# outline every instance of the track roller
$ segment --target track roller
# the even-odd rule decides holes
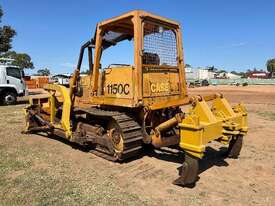
[[[90,152],[105,159],[112,161],[118,161],[120,162],[125,160],[136,156],[140,151],[142,147],[143,139],[143,135],[141,127],[134,119],[123,112],[115,111],[111,111],[105,110],[98,108],[88,108],[86,109],[81,109],[82,112],[89,115],[91,119],[107,123],[106,129],[107,135],[107,142],[97,142],[94,150]],[[110,145],[105,143],[110,142]]]

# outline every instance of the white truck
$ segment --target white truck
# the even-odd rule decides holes
[[[0,105],[11,105],[16,103],[17,101],[17,97],[19,96],[23,96],[27,95],[26,85],[24,81],[24,71],[18,67],[6,62],[2,63],[0,63]]]

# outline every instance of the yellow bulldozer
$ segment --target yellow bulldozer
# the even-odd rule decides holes
[[[194,184],[197,180],[199,168],[199,159],[203,158],[208,143],[214,140],[228,145],[227,156],[237,159],[242,146],[243,136],[248,132],[247,121],[247,113],[242,103],[232,107],[221,93],[205,96],[189,96],[187,92],[182,43],[181,28],[178,22],[139,10],[135,10],[114,18],[103,21],[97,24],[94,37],[81,47],[77,66],[71,78],[69,87],[55,84],[48,84],[45,88],[47,96],[33,96],[30,100],[30,105],[25,108],[26,120],[25,132],[30,133],[45,132],[52,135],[56,135],[88,148],[92,153],[111,161],[122,161],[137,156],[145,145],[152,145],[156,148],[169,147],[184,153],[182,168],[174,184],[184,186]],[[105,51],[118,45],[124,41],[130,41],[133,47],[133,65],[116,63],[102,69],[101,58]],[[84,50],[88,50],[89,75],[85,76],[80,75]],[[114,53],[114,57],[120,54]],[[189,108],[184,110],[183,106]]]

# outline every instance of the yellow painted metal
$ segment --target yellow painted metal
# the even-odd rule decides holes
[[[179,23],[141,10],[136,10],[121,15],[117,17],[98,23],[96,29],[94,55],[94,62],[92,71],[90,74],[90,81],[89,96],[85,95],[81,98],[77,98],[74,102],[77,106],[82,106],[88,102],[95,105],[103,105],[127,107],[135,108],[142,106],[148,106],[156,108],[163,107],[167,107],[168,105],[179,106],[180,102],[184,102],[188,101],[185,80],[185,76],[182,43],[180,28]],[[173,66],[163,65],[153,65],[154,67],[152,72],[145,71],[150,65],[143,64],[144,38],[144,22],[154,22],[154,25],[164,26],[172,30],[175,35],[177,59],[178,60],[177,65]],[[120,68],[108,68],[101,71],[101,56],[105,54],[102,45],[104,43],[103,38],[107,32],[116,32],[129,35],[133,41],[134,53],[134,64],[128,67]],[[129,83],[129,95],[111,94],[106,92],[106,86],[110,81],[114,84],[121,84],[125,85]],[[109,69],[113,70],[111,74],[107,74]],[[171,104],[167,104],[167,102],[174,102]]]
[[[185,116],[179,124],[180,132],[180,136],[175,135],[172,139],[164,141],[168,145],[173,143],[180,139],[180,147],[187,152],[192,155],[199,158],[203,157],[206,145],[211,141],[216,140],[226,144],[234,137],[246,134],[248,130],[247,125],[247,112],[242,104],[231,107],[227,100],[218,94],[211,95],[203,97],[199,96],[195,97],[188,96],[186,87],[185,76],[181,29],[179,23],[147,12],[136,10],[102,22],[97,25],[95,39],[93,65],[89,75],[79,79],[80,71],[77,69],[74,73],[70,83],[70,89],[60,85],[48,84],[45,89],[49,92],[46,103],[43,98],[34,98],[30,100],[30,104],[38,104],[50,117],[47,119],[54,128],[62,129],[65,133],[67,138],[72,139],[72,130],[70,122],[71,112],[72,107],[79,107],[104,106],[106,108],[118,108],[122,111],[131,108],[135,108],[135,114],[140,111],[139,121],[142,125],[146,118],[142,112],[145,108],[149,111],[158,110],[162,111],[166,108],[175,108],[192,103],[192,107],[185,114]],[[152,65],[143,61],[144,53],[144,33],[146,22],[153,22],[154,25],[164,26],[172,30],[175,35],[176,41],[176,64],[173,66],[166,64],[158,64]],[[102,53],[104,56],[104,35],[109,32],[112,32],[124,34],[133,40],[134,52],[134,63],[130,66],[119,66],[102,69],[100,64]],[[174,122],[169,121],[164,124],[160,122],[155,123],[156,119],[152,119],[152,130],[158,126],[175,127]],[[56,122],[56,109],[62,104],[62,116],[60,122]],[[75,92],[78,87],[83,87],[83,94],[80,98],[75,96]],[[155,131],[147,132],[151,138],[155,135]],[[212,100],[212,106],[207,105]]]
[[[56,114],[56,104],[54,95],[51,95],[50,98],[50,102],[49,100],[50,106],[50,123],[53,124],[54,124],[54,122]]]
[[[127,66],[123,67],[113,67],[105,69],[104,73],[102,75],[102,80],[101,82],[103,90],[102,92],[102,96],[107,97],[112,97],[118,99],[133,99],[134,94],[133,89],[134,80],[133,76],[134,68],[131,66]]]
[[[25,126],[23,130],[23,133],[27,133],[30,127],[29,116],[28,111],[27,113],[28,107],[24,108],[23,110],[26,121],[25,119]]]
[[[180,105],[180,106],[189,104],[190,100],[189,97],[181,98],[180,98],[177,96],[170,96],[169,98],[165,97],[164,96],[162,101],[151,101],[150,103],[148,99],[149,105],[150,110],[155,110],[162,109],[168,107],[175,107]],[[151,103],[152,102],[154,103]]]
[[[100,29],[99,24],[96,31],[96,39],[95,52],[96,50],[94,57],[93,73],[92,76],[92,95],[97,95],[98,85],[99,70],[100,64],[100,59],[102,52],[102,37],[103,33],[101,27]]]
[[[72,136],[72,132],[70,122],[71,108],[72,102],[71,104],[70,90],[64,86],[60,85],[53,84],[49,84],[44,87],[50,94],[49,102],[51,106],[50,107],[50,116],[51,124],[56,128],[60,127],[64,130],[66,137],[70,139]],[[60,96],[62,99],[62,113],[61,122],[59,123],[55,123],[54,120],[56,112],[56,96]]]
[[[74,99],[74,105],[77,105],[79,107],[90,107],[91,105],[90,99],[91,93],[91,76],[89,75],[85,75],[87,76],[81,76],[81,78],[79,78],[79,85],[82,87],[83,91],[83,95],[81,97],[75,96]]]
[[[170,97],[168,96],[178,96],[180,95],[179,78],[179,71],[177,67],[171,68],[163,66],[159,66],[155,67],[154,65],[145,65],[143,69],[143,86],[142,84],[143,92],[143,98],[151,98],[156,100],[159,101],[159,97],[163,97],[164,96],[168,98]]]
[[[244,135],[247,133],[247,113],[242,105],[238,105],[235,107],[231,108],[228,102],[225,98],[217,96],[213,101],[211,110],[210,108],[205,100],[201,97],[195,98],[193,102],[193,107],[189,111],[186,116],[179,125],[180,129],[180,147],[192,155],[199,158],[203,157],[206,146],[210,141],[216,140],[221,142],[227,144],[233,136]]]
[[[44,100],[46,100],[51,96],[47,93],[46,93],[44,94],[29,96],[29,104],[32,105],[43,105],[45,101],[46,102],[48,102]]]

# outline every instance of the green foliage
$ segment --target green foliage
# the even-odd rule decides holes
[[[268,71],[273,73],[274,71],[275,73],[275,58],[271,59],[270,59],[266,62],[266,66]]]
[[[209,66],[207,67],[208,71],[217,72],[218,72],[219,69],[214,66]]]
[[[42,69],[40,69],[37,71],[37,75],[40,76],[49,76],[50,74],[50,70],[46,68]]]
[[[222,69],[223,70],[219,70],[218,73],[227,73],[227,71]]]
[[[10,26],[4,25],[5,26],[0,26],[0,55],[3,52],[7,52],[8,50],[12,48],[11,41],[12,43],[12,39],[16,34],[15,30]],[[0,5],[0,22],[1,24],[1,19],[3,15],[3,11]]]
[[[236,71],[231,71],[232,74],[238,75],[239,73]]]
[[[241,76],[241,78],[245,78],[246,74],[246,72],[243,72],[231,71],[231,73],[237,75]]]
[[[11,63],[14,65],[18,66],[22,69],[27,68],[33,69],[34,68],[33,63],[31,60],[31,58],[28,54],[22,53],[17,53],[14,51],[11,51],[7,52],[1,55],[1,57],[14,59],[15,60]]]
[[[185,68],[188,68],[193,67],[189,64],[185,64]]]
[[[0,53],[5,52],[6,52],[10,49],[12,48],[11,41],[12,43],[12,39],[16,34],[15,30],[14,30],[9,26],[2,26],[4,27],[0,27]]]
[[[79,74],[85,74],[89,75],[90,74],[90,70],[88,69],[84,71],[79,72],[81,73]]]
[[[1,19],[3,15],[3,11],[1,5],[0,8],[0,21],[1,23]]]
[[[16,35],[16,31],[10,26],[4,25],[2,26],[0,26],[0,57],[9,58],[14,59],[13,64],[23,69],[25,68],[29,68],[33,69],[34,67],[32,60],[31,62],[31,58],[28,54],[24,53],[17,53],[14,51],[9,51],[12,47],[12,40],[15,35]],[[4,14],[1,5],[0,8],[0,22],[1,24],[1,19],[3,15]]]
[[[256,113],[258,113],[258,114],[268,120],[275,121],[275,113],[271,112],[263,111],[265,112],[260,111]]]

